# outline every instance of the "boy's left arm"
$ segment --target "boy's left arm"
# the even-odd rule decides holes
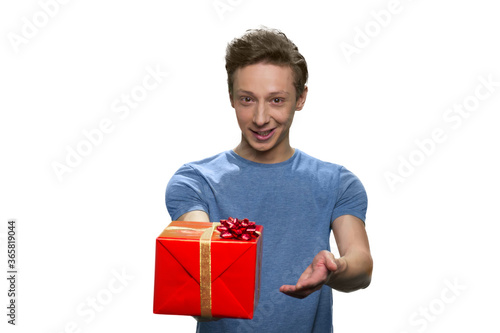
[[[320,289],[325,284],[337,290],[345,292],[349,292],[368,287],[370,283],[373,265],[368,239],[363,221],[356,217],[351,215],[344,215],[337,218],[332,224],[332,228],[336,241],[339,250],[340,258],[335,258],[331,252],[324,250],[319,252],[300,277],[296,285],[285,285],[281,286],[280,291],[290,296],[298,298],[303,298]]]

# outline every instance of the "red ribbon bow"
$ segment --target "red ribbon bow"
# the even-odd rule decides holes
[[[247,241],[254,237],[258,237],[259,235],[256,231],[256,226],[255,222],[250,221],[246,218],[242,220],[235,218],[230,217],[226,220],[220,220],[221,225],[216,228],[220,233],[220,237],[226,239],[235,237],[234,238]]]

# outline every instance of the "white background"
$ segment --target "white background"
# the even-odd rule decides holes
[[[18,327],[6,324],[7,280],[0,282],[1,330],[28,332],[194,332],[195,322],[191,317],[154,315],[152,311],[155,238],[170,221],[164,202],[164,191],[169,178],[181,164],[236,147],[240,132],[228,100],[224,64],[225,44],[248,29],[264,25],[281,29],[296,43],[308,62],[310,75],[308,100],[303,111],[296,115],[291,137],[292,145],[318,158],[345,165],[363,181],[369,196],[369,208],[366,222],[375,265],[371,287],[351,294],[334,293],[334,324],[336,333],[375,332],[483,332],[496,330],[500,295],[497,272],[498,192],[500,163],[498,159],[500,90],[499,43],[500,20],[493,1],[400,1],[396,12],[381,26],[370,13],[387,9],[391,1],[219,1],[230,6],[218,14],[213,1],[70,1],[55,8],[55,1],[22,1],[0,4],[0,113],[0,233],[2,270],[6,271],[6,235],[8,218],[18,220]],[[103,119],[109,119],[114,126],[82,160],[59,180],[52,163],[65,163],[69,147],[74,149],[86,139],[82,131],[96,130]],[[139,86],[147,75],[146,67],[170,73],[126,118],[113,111],[113,103]],[[498,84],[457,126],[443,118],[449,108],[472,98],[483,76]],[[397,176],[400,159],[412,156],[419,164],[391,188],[384,175],[389,171]],[[436,128],[443,130],[447,138],[423,155],[414,140],[428,140]],[[346,56],[341,49],[342,42],[357,48],[357,53]],[[114,280],[116,272],[125,272],[129,279],[122,285]],[[87,303],[96,296],[104,302],[94,311]],[[44,15],[41,3],[52,3],[52,16]],[[27,20],[40,26],[30,37]],[[358,32],[369,28],[368,43]],[[14,36],[25,38],[21,44],[12,43]]]

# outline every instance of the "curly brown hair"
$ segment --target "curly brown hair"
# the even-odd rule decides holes
[[[282,66],[288,66],[292,69],[294,77],[294,84],[296,91],[297,100],[304,90],[308,77],[308,73],[306,60],[298,50],[298,48],[292,41],[288,39],[284,33],[276,29],[265,28],[249,29],[243,36],[233,39],[228,45],[226,51],[226,69],[228,77],[227,81],[230,95],[233,91],[234,74],[237,69],[250,65],[260,63],[267,63]]]

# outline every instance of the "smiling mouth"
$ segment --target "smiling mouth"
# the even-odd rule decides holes
[[[273,135],[275,131],[275,128],[273,128],[273,129],[265,131],[251,131],[253,132],[256,139],[260,141],[264,141],[270,139]]]

